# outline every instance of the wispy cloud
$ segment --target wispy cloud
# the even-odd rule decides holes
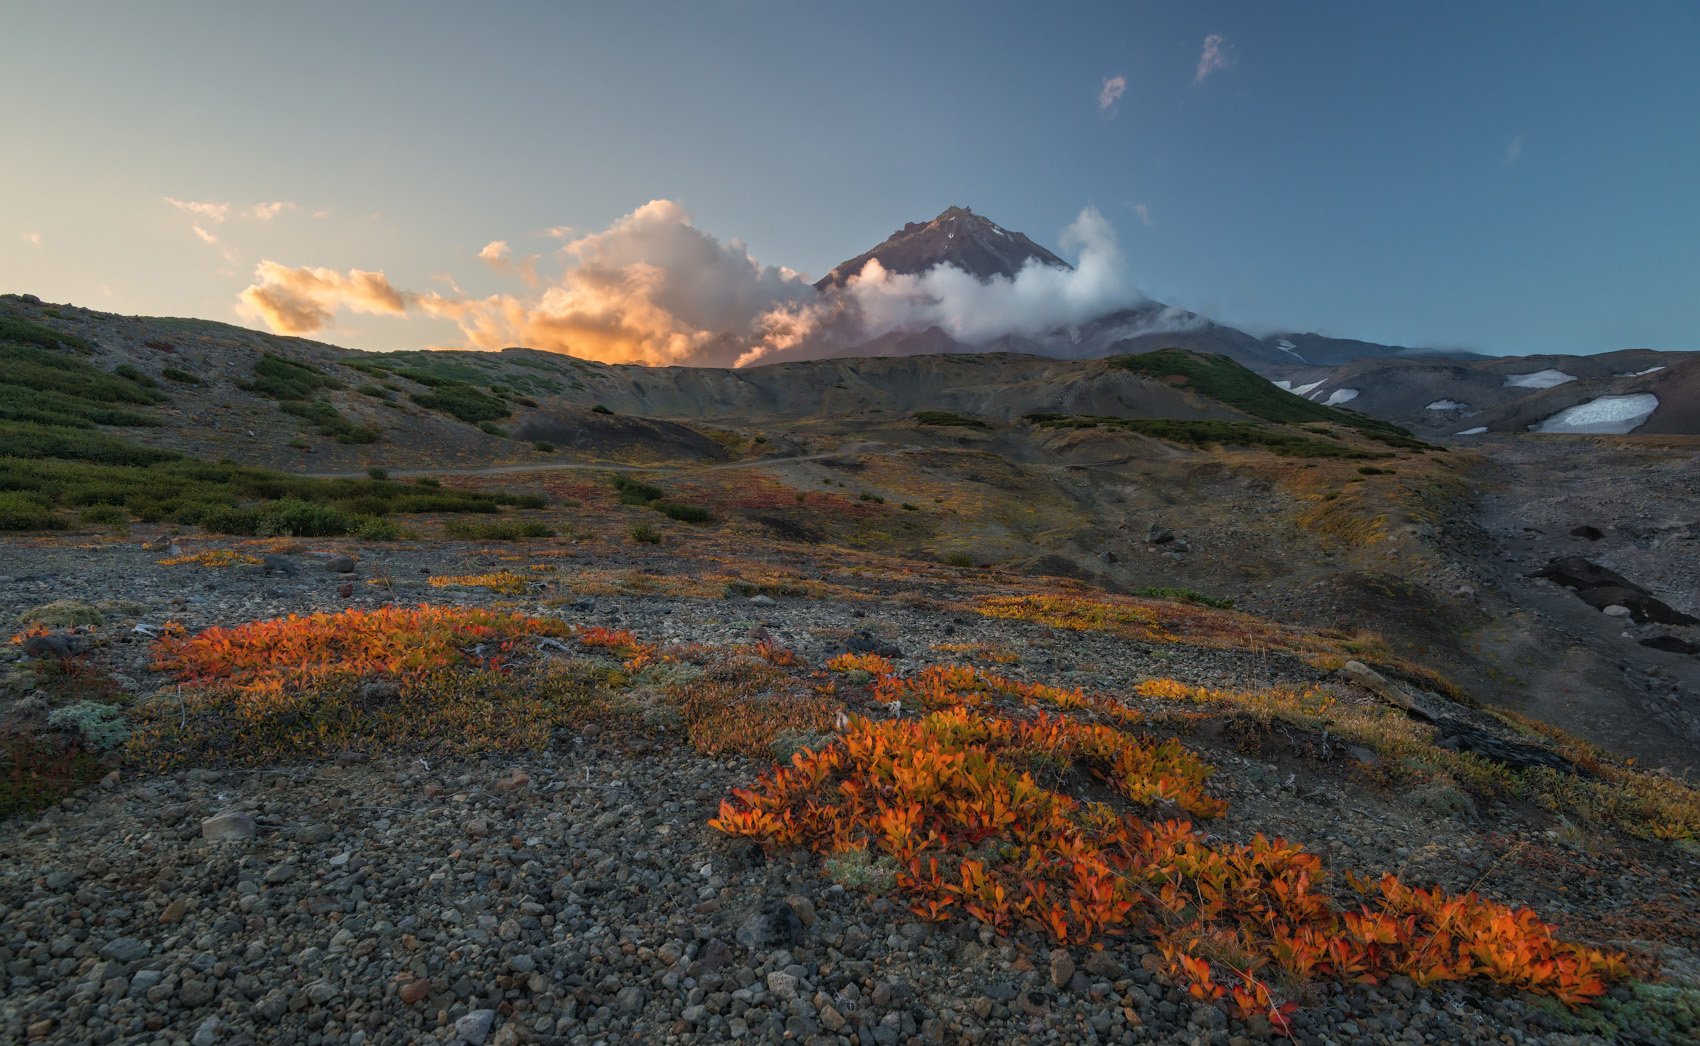
[[[167,196],[164,200],[178,209],[199,215],[213,222],[221,222],[225,221],[232,206],[228,202],[220,203],[205,201],[186,201]]]
[[[200,225],[195,223],[192,227],[194,233],[205,243],[211,245],[215,245],[219,243],[218,237]]]
[[[1523,134],[1518,134],[1506,146],[1504,157],[1504,164],[1509,165],[1516,163],[1521,157],[1524,144],[1524,138]]]
[[[21,236],[22,241],[34,247],[41,247],[43,242],[43,237],[39,231],[29,230],[23,232]]]
[[[287,201],[276,201],[274,202],[264,202],[255,204],[248,212],[253,218],[263,222],[269,221],[283,211],[296,209],[297,204]]]
[[[1202,84],[1215,72],[1231,67],[1234,61],[1232,46],[1222,34],[1210,34],[1205,38],[1196,71],[1194,84]]]
[[[321,220],[329,217],[332,213],[330,209],[326,208],[320,208],[312,212],[312,218]]]
[[[1135,203],[1132,208],[1143,226],[1150,226],[1152,222],[1147,204],[1141,203]]]
[[[568,225],[551,226],[543,231],[543,235],[553,238],[560,239],[569,239],[578,235],[578,231],[575,227]]]
[[[1099,110],[1107,110],[1113,107],[1126,91],[1126,78],[1122,74],[1104,79],[1098,100]]]

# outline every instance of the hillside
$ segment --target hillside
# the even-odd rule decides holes
[[[807,361],[736,371],[610,367],[537,352],[368,354],[206,322],[120,317],[6,297],[0,328],[0,424],[6,427],[0,609],[17,631],[0,649],[0,815],[0,958],[11,979],[0,1017],[5,1039],[259,1037],[290,1021],[326,1038],[800,1040],[1390,1040],[1410,1029],[1439,1041],[1679,1041],[1697,1028],[1700,796],[1679,774],[1700,747],[1700,640],[1690,525],[1649,524],[1631,490],[1655,490],[1672,520],[1700,519],[1688,443],[1578,437],[1562,458],[1541,441],[1494,435],[1477,451],[1445,450],[1383,420],[1288,393],[1228,357],[1172,348],[1079,361],[995,353]]]

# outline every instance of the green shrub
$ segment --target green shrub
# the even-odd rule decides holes
[[[245,390],[257,393],[279,401],[304,400],[317,390],[342,388],[342,383],[322,373],[317,367],[288,360],[266,352],[255,364],[253,381],[241,385]]]
[[[0,342],[9,342],[24,345],[31,345],[50,350],[70,349],[82,353],[91,353],[94,349],[83,339],[75,335],[60,332],[24,319],[0,315]]]
[[[1149,598],[1188,602],[1219,609],[1232,609],[1236,603],[1232,598],[1208,597],[1189,588],[1173,587],[1150,587],[1136,590],[1133,595]]]
[[[375,516],[357,516],[353,530],[353,535],[364,540],[379,541],[390,541],[402,539],[405,532],[398,524],[391,520]]]
[[[461,421],[473,424],[496,421],[510,416],[511,410],[503,400],[466,384],[451,382],[437,384],[431,392],[410,394],[410,398],[416,403],[428,409],[447,414]]]
[[[377,480],[387,480],[389,477],[388,469],[380,466],[369,466],[366,471],[370,479]]]
[[[917,423],[922,425],[966,427],[982,429],[989,429],[990,425],[983,419],[944,410],[924,410],[915,412],[913,416]]]
[[[486,421],[478,423],[478,428],[487,434],[501,438],[507,438],[507,431],[493,422]]]
[[[703,524],[712,522],[715,518],[710,511],[702,507],[671,502],[662,501],[654,503],[652,507],[672,519],[682,522],[694,524]]]
[[[612,415],[614,411],[602,404],[597,404],[591,408],[592,412],[605,415]]]
[[[65,521],[39,500],[18,492],[0,492],[0,530],[9,531],[49,530],[65,528]]]
[[[157,382],[149,375],[130,364],[126,363],[115,366],[112,373],[145,388],[152,389],[157,387]]]
[[[547,441],[535,441],[533,444],[534,450],[543,453],[553,452],[555,448],[553,444]]]
[[[659,487],[645,483],[625,475],[616,475],[611,481],[621,503],[629,505],[647,505],[664,497],[665,492]]]
[[[519,540],[529,538],[547,538],[556,536],[556,531],[541,522],[515,520],[471,521],[453,520],[445,525],[445,531],[454,537],[479,540]]]
[[[171,367],[165,367],[161,373],[166,379],[180,384],[197,385],[201,383],[201,379],[193,373],[179,368]]]
[[[283,536],[306,537],[336,536],[348,533],[354,526],[354,520],[347,514],[331,506],[311,503],[295,499],[283,499],[265,507],[261,512],[255,533],[259,536]]]
[[[630,530],[630,535],[634,541],[641,543],[656,544],[660,542],[662,536],[660,531],[650,523],[642,521],[633,524]]]
[[[77,516],[78,522],[100,525],[123,525],[130,521],[131,515],[126,509],[117,505],[105,504],[94,504],[79,510]]]

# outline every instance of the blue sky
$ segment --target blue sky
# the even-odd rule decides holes
[[[1085,206],[1096,207],[1116,233],[1134,283],[1148,294],[1239,324],[1498,352],[1597,351],[1621,347],[1700,348],[1700,4],[1082,4],[1042,13],[1035,4],[632,4],[10,4],[7,16],[8,161],[0,167],[0,288],[127,313],[195,315],[265,326],[236,307],[263,260],[288,269],[377,272],[407,295],[538,297],[562,269],[557,250],[659,198],[678,202],[701,232],[743,245],[758,262],[818,275],[901,226],[959,202],[1052,246]],[[371,349],[459,343],[444,310],[423,314],[336,310],[314,336]],[[498,239],[516,260],[539,253],[539,286],[477,256]],[[1199,75],[1208,37],[1222,60]],[[1126,86],[1105,108],[1105,83],[1118,76]],[[186,210],[167,199],[229,208]],[[256,204],[285,203],[263,220]]]

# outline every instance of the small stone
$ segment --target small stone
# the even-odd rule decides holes
[[[770,597],[764,594],[758,594],[749,600],[750,604],[754,606],[765,607],[770,607],[776,605],[776,601]]]
[[[634,985],[623,988],[616,994],[615,1003],[618,1009],[627,1014],[637,1014],[644,1006],[644,995],[641,989]]]
[[[354,559],[345,555],[331,557],[326,563],[326,570],[333,573],[350,574],[356,572],[356,563]]]
[[[158,921],[162,924],[173,924],[181,921],[186,913],[186,903],[181,897],[169,903],[161,913]]]
[[[822,1026],[829,1032],[836,1033],[845,1026],[846,1020],[842,1014],[830,1004],[820,1008],[818,1015]]]
[[[788,1001],[797,997],[798,983],[798,978],[792,974],[781,971],[776,971],[769,974],[766,979],[769,990],[779,999]]]
[[[818,915],[812,900],[802,895],[791,895],[784,900],[804,927],[812,927],[818,921]]]
[[[256,822],[252,815],[242,811],[226,810],[201,821],[202,838],[208,841],[225,841],[246,839],[253,837],[256,831]]]
[[[124,937],[110,942],[99,951],[100,958],[119,963],[131,963],[139,961],[150,954],[150,949],[136,938]]]
[[[269,884],[279,884],[285,882],[294,877],[297,868],[293,863],[285,861],[271,867],[263,874],[263,881]]]
[[[1612,604],[1602,608],[1602,613],[1607,616],[1616,617],[1629,617],[1633,612],[1627,607],[1620,604]]]
[[[222,1029],[222,1023],[217,1016],[208,1016],[198,1027],[190,1041],[192,1046],[214,1046],[219,1040]]]
[[[498,794],[503,794],[526,789],[532,780],[527,773],[522,770],[515,770],[511,776],[498,781],[492,786],[492,790]]]
[[[1073,978],[1076,971],[1076,965],[1073,958],[1067,950],[1058,948],[1052,951],[1050,955],[1049,971],[1053,987],[1059,990],[1065,989]]]
[[[495,1016],[494,1009],[476,1009],[461,1017],[455,1023],[455,1031],[460,1040],[473,1046],[482,1046],[489,1035]]]
[[[432,982],[428,979],[422,978],[402,983],[398,990],[398,995],[404,1004],[411,1005],[418,1003],[429,995],[432,989]]]
[[[26,1029],[26,1034],[29,1040],[39,1040],[47,1037],[52,1031],[55,1026],[55,1020],[48,1018],[29,1024]]]

